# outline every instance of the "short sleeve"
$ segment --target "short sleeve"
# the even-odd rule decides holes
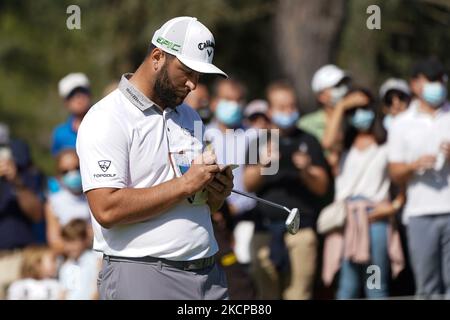
[[[404,142],[401,127],[398,122],[394,122],[391,127],[388,134],[388,162],[401,163],[406,162],[406,146]]]
[[[83,191],[86,192],[92,189],[103,188],[126,188],[129,175],[128,165],[129,159],[129,142],[131,133],[127,133],[119,118],[110,113],[101,110],[92,110],[86,115],[81,124],[78,132],[77,143],[77,151],[80,161],[80,168],[82,179]]]

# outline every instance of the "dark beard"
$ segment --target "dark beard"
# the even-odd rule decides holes
[[[154,86],[154,91],[159,100],[162,105],[161,107],[165,108],[168,107],[173,109],[178,105],[177,101],[179,98],[175,93],[176,91],[174,87],[171,83],[169,79],[166,65],[164,65],[161,70],[161,72],[156,79]]]

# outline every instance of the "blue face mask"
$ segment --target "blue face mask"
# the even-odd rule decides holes
[[[62,182],[68,189],[74,193],[81,193],[82,191],[82,182],[81,175],[78,169],[67,173],[62,177]]]
[[[375,115],[373,111],[372,110],[358,109],[355,113],[350,119],[350,124],[358,130],[363,131],[367,131],[371,126],[375,117]]]
[[[298,119],[299,119],[300,113],[296,111],[292,113],[273,112],[272,117],[272,122],[277,126],[282,129],[287,129],[293,127]]]
[[[218,120],[227,126],[232,127],[236,127],[240,125],[242,117],[242,110],[240,106],[237,102],[222,99],[219,102],[216,109],[215,114]]]
[[[441,82],[435,81],[437,82],[429,82],[424,85],[422,93],[422,98],[430,105],[435,108],[439,107],[445,100],[447,96],[447,90],[445,86]]]

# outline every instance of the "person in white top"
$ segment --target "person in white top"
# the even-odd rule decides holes
[[[64,226],[61,233],[64,243],[64,254],[66,258],[59,270],[59,280],[65,291],[65,296],[66,300],[93,300],[98,298],[97,283],[97,277],[99,270],[101,260],[100,256],[97,252],[90,250],[91,245],[89,236],[87,230],[87,224],[85,220],[79,219],[74,219]]]
[[[90,225],[90,215],[89,206],[86,197],[82,191],[82,186],[79,161],[78,157],[74,149],[65,149],[57,154],[56,161],[57,171],[58,175],[57,179],[60,185],[60,189],[48,195],[48,200],[45,206],[47,242],[55,252],[62,253],[63,249],[63,242],[61,236],[61,228],[74,219],[82,219],[87,221],[89,225],[88,231],[92,241],[92,233]]]
[[[450,294],[450,160],[450,103],[446,100],[447,94],[447,75],[444,68],[440,62],[433,57],[419,62],[414,67],[411,82],[411,88],[415,98],[407,111],[400,115],[393,121],[389,134],[389,151],[390,173],[393,180],[399,184],[407,184],[407,200],[404,210],[403,221],[407,224],[408,244],[416,285],[416,294],[428,297],[435,294]]]
[[[227,75],[212,64],[215,45],[214,38],[210,31],[194,17],[178,17],[168,21],[154,33],[148,54],[134,74],[124,75],[117,89],[94,105],[83,120],[79,130],[77,145],[84,191],[87,195],[93,217],[94,239],[94,249],[104,253],[104,261],[100,277],[100,299],[228,299],[226,280],[222,271],[213,260],[218,249],[212,228],[210,213],[216,211],[231,192],[233,175],[230,166],[222,172],[212,152],[201,154],[203,147],[202,136],[194,129],[202,126],[199,114],[189,107],[181,104],[188,93],[196,88],[200,73]]]
[[[21,279],[13,282],[9,287],[7,293],[7,300],[59,300],[65,298],[65,292],[63,287],[56,278],[57,274],[57,268],[56,257],[50,248],[42,246],[30,246],[24,250],[21,268]]]
[[[352,256],[345,255],[341,265],[337,295],[337,299],[350,299],[359,297],[360,290],[370,274],[364,266],[377,265],[380,271],[380,286],[375,288],[364,287],[366,298],[380,298],[389,296],[388,287],[390,270],[388,250],[388,228],[389,218],[398,212],[399,206],[395,204],[398,199],[391,202],[389,196],[390,180],[388,174],[388,164],[386,140],[386,132],[382,126],[380,110],[376,110],[372,94],[367,89],[352,89],[346,97],[338,104],[330,122],[332,131],[327,132],[332,141],[338,141],[338,128],[344,128],[344,145],[335,182],[335,201],[345,200],[348,204],[353,202],[355,206],[362,204],[366,215],[364,217],[368,223],[369,255],[366,261],[358,261]],[[349,234],[345,232],[343,241],[347,242]],[[347,213],[357,217],[355,212]],[[360,235],[359,242],[365,236]]]

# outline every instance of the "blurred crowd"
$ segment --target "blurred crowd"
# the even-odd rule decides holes
[[[237,194],[232,194],[220,210],[211,214],[219,247],[218,260],[227,275],[231,299],[320,299],[385,298],[397,295],[416,295],[420,297],[450,297],[450,104],[447,99],[448,75],[441,62],[435,58],[427,58],[412,65],[409,79],[388,78],[375,92],[358,84],[350,73],[335,65],[324,65],[311,78],[311,87],[299,90],[313,90],[318,106],[303,106],[296,96],[296,89],[287,80],[278,80],[268,84],[265,93],[255,100],[247,101],[247,86],[238,78],[219,79],[210,86],[200,82],[183,102],[198,111],[206,128],[205,140],[212,145],[219,159],[224,159],[229,150],[219,143],[218,135],[241,135],[245,142],[237,145],[235,152],[248,160],[234,170],[234,188],[300,211],[300,231],[294,235],[287,233],[284,224],[287,216],[281,211]],[[96,282],[102,255],[91,250],[93,239],[88,201],[83,193],[78,159],[75,148],[78,127],[92,104],[91,86],[87,75],[72,72],[59,81],[58,92],[70,116],[53,130],[51,149],[56,164],[54,177],[45,177],[33,164],[27,143],[10,136],[8,124],[0,123],[0,299],[94,299],[98,298]],[[264,140],[260,134],[245,134],[250,129],[277,129]],[[263,175],[261,170],[275,164],[279,168],[275,174]],[[248,161],[255,146],[266,151],[257,153],[256,162]],[[105,89],[104,95],[116,89],[114,84]],[[306,115],[299,110],[316,109]]]

